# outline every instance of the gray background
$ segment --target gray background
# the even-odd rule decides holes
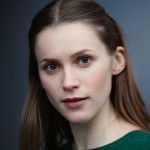
[[[18,150],[18,135],[21,112],[26,94],[28,79],[27,81],[28,61],[28,45],[27,34],[30,23],[32,18],[38,10],[40,10],[45,4],[49,2],[48,0],[29,0],[31,1],[23,0],[1,0],[0,3],[0,69],[1,67],[0,74],[0,149],[5,150]],[[150,57],[150,16],[150,1],[148,0],[96,0],[104,6],[111,16],[113,16],[122,27],[126,36],[128,40],[129,49],[133,68],[135,77],[147,107],[150,111],[150,103],[149,99],[150,95],[150,71],[149,67],[150,63],[149,57]]]

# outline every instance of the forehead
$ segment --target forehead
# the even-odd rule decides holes
[[[47,51],[56,52],[64,52],[69,50],[70,52],[73,51],[73,52],[77,51],[81,49],[95,49],[100,48],[105,45],[101,42],[93,28],[91,26],[84,23],[76,22],[78,23],[71,23],[61,24],[57,26],[53,27],[49,27],[45,29],[40,33],[38,35],[36,41],[35,50],[36,48],[36,53],[39,53],[41,50],[47,52]]]

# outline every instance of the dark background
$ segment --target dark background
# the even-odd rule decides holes
[[[18,150],[18,134],[21,114],[27,90],[28,78],[28,43],[27,34],[30,24],[32,18],[43,6],[49,2],[48,0],[42,1],[44,0],[1,0],[0,3],[0,149],[5,150]],[[129,50],[131,58],[134,74],[138,85],[147,107],[150,111],[150,103],[149,99],[150,95],[150,58],[149,60],[150,54],[150,1],[148,0],[96,0],[103,5],[112,17],[114,17],[121,26],[128,40]]]

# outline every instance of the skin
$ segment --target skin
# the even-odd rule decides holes
[[[117,139],[134,128],[123,121],[117,119],[113,108],[111,104],[110,96],[112,75],[117,75],[123,70],[125,66],[124,49],[121,47],[117,47],[116,53],[109,55],[105,44],[100,41],[97,36],[93,29],[89,26],[85,24],[79,22],[79,23],[62,24],[54,27],[50,27],[43,30],[37,37],[35,49],[41,83],[46,92],[49,99],[51,103],[70,123],[75,140],[75,146],[78,150],[82,150],[87,148],[91,148],[99,146],[104,145]],[[79,102],[73,102],[67,103],[63,101],[68,98],[73,100],[72,98],[85,99]]]

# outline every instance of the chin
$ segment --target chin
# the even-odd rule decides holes
[[[68,117],[66,118],[70,123],[75,124],[84,124],[89,122],[90,120],[90,118],[83,116],[71,116],[73,117]]]

